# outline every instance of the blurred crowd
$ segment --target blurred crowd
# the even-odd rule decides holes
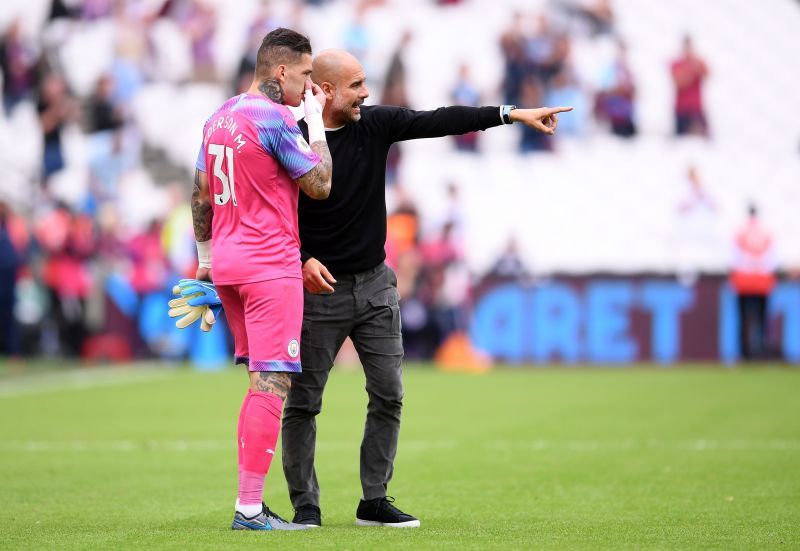
[[[303,10],[326,1],[297,2],[294,13],[277,17],[266,0],[261,3],[249,26],[235,74],[220,74],[213,45],[221,17],[218,5],[204,0],[127,1],[109,0],[53,0],[42,33],[25,33],[19,19],[0,30],[0,60],[4,116],[11,120],[19,109],[34,109],[41,134],[41,160],[23,207],[13,197],[0,195],[0,354],[129,358],[156,355],[180,357],[184,351],[161,338],[147,309],[151,297],[166,297],[177,278],[192,276],[196,262],[188,201],[191,175],[165,162],[161,153],[145,141],[132,113],[132,104],[144,84],[163,81],[207,82],[223,87],[227,96],[247,88],[255,63],[255,53],[263,36],[278,25],[291,26],[313,35],[301,24]],[[608,0],[554,2],[553,11],[509,14],[509,25],[497,39],[505,69],[495,91],[483,90],[474,82],[469,64],[460,66],[450,94],[452,104],[508,103],[521,106],[574,105],[577,116],[562,118],[558,133],[568,136],[598,131],[629,139],[639,133],[636,117],[636,87],[623,38],[617,33],[615,12]],[[403,147],[394,147],[387,162],[387,182],[392,186],[387,247],[388,262],[398,271],[407,355],[430,358],[450,335],[465,330],[471,289],[479,274],[470,273],[464,260],[464,223],[457,181],[447,186],[448,205],[436,220],[421,220],[418,207],[396,179]],[[58,52],[70,38],[91,25],[112,25],[115,46],[109,71],[93,81],[91,93],[77,94],[68,86]],[[702,99],[702,86],[710,71],[687,36],[668,68],[675,90],[675,134],[709,135]],[[616,39],[617,55],[609,61],[596,90],[579,80],[573,64],[571,41],[576,35]],[[404,32],[375,83],[380,94],[372,97],[380,103],[417,107],[409,101],[405,55],[414,35]],[[369,10],[384,3],[380,0],[361,0],[339,44],[363,59],[369,50],[371,37],[364,21]],[[72,131],[83,135],[89,167],[78,193],[69,194],[69,156],[64,137]],[[487,276],[524,280],[529,273],[513,239],[503,248]],[[519,128],[519,152],[552,151],[560,140]],[[175,66],[162,23],[168,22],[191,57],[188,66]],[[481,151],[477,134],[453,137],[454,148],[472,153]],[[714,208],[697,187],[686,213]],[[146,203],[146,216],[131,221],[127,207],[134,203]],[[438,1],[443,11],[459,1]]]
[[[623,138],[632,138],[639,132],[636,117],[636,79],[628,59],[626,43],[617,30],[615,13],[609,0],[590,0],[559,3],[560,8],[546,13],[515,13],[509,26],[499,38],[505,64],[502,91],[504,103],[518,105],[571,105],[576,107],[577,116],[565,117],[559,129],[560,134],[581,136],[586,133],[588,124]],[[670,72],[674,88],[674,131],[676,135],[708,135],[708,126],[703,105],[702,89],[709,72],[706,64],[695,50],[690,36],[686,36],[672,63],[663,69]],[[575,67],[572,42],[578,35],[590,40],[613,39],[616,44],[616,54],[605,61],[599,75],[591,83],[582,81]],[[552,150],[556,139],[527,129],[522,131],[519,146],[521,152]],[[471,97],[473,103],[478,99],[473,90],[472,97],[463,91],[470,86],[464,75],[454,91],[454,97]],[[581,114],[593,113],[594,121]]]
[[[159,60],[154,58],[153,33],[162,18],[175,22],[184,34],[192,52],[192,80],[216,80],[210,46],[217,20],[213,8],[201,2],[168,1],[157,7],[152,3],[91,0],[76,3],[53,0],[44,29],[35,39],[22,33],[21,19],[12,21],[0,39],[4,115],[9,120],[32,105],[41,131],[41,165],[31,177],[30,198],[7,193],[0,197],[0,312],[0,352],[11,355],[126,359],[152,355],[179,355],[158,336],[143,329],[153,320],[143,313],[147,297],[167,291],[178,278],[193,276],[196,264],[188,201],[189,175],[155,183],[145,156],[158,154],[148,150],[132,117],[132,103],[143,83],[159,79]],[[80,98],[68,87],[59,51],[72,36],[100,22],[113,24],[116,46],[111,70],[97,79],[90,94]],[[70,191],[76,177],[70,170],[66,136],[72,131],[81,134],[89,170],[79,172],[78,193]],[[131,221],[129,207],[134,202],[154,205],[146,217]]]

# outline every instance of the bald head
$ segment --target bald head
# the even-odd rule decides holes
[[[329,49],[321,52],[314,58],[313,65],[312,78],[314,82],[321,86],[322,82],[329,82],[337,85],[341,79],[349,76],[355,73],[363,72],[361,65],[355,57],[347,51],[338,49]]]
[[[359,61],[351,54],[343,50],[335,49],[321,51],[314,59],[311,79],[325,91],[327,99],[323,114],[327,127],[337,127],[359,120],[361,115],[360,106],[369,95],[365,81],[365,73]]]

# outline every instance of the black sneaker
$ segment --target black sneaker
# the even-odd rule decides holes
[[[361,499],[356,514],[356,526],[384,526],[402,528],[415,528],[420,526],[420,521],[414,517],[401,511],[393,505],[394,497],[384,497],[366,501]]]
[[[321,527],[322,524],[321,519],[321,512],[319,507],[309,504],[305,504],[295,509],[295,514],[292,522],[312,528]]]

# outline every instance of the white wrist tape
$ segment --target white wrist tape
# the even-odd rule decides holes
[[[320,114],[308,115],[305,117],[309,133],[309,144],[313,143],[316,141],[321,141],[326,142],[326,138],[324,126],[321,113]]]
[[[323,109],[310,90],[306,90],[304,97],[304,101],[305,119],[308,127],[310,144],[316,141],[326,141],[326,138],[322,114]]]
[[[199,267],[211,269],[212,265],[212,240],[208,240],[203,242],[196,242],[196,244],[198,255],[198,259]]]

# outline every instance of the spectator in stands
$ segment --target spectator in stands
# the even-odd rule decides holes
[[[504,103],[513,105],[522,104],[520,94],[523,82],[528,71],[525,47],[524,16],[521,12],[516,12],[513,17],[511,25],[502,34],[500,38],[500,45],[504,60],[503,93]]]
[[[397,266],[404,255],[414,249],[418,244],[419,214],[417,208],[402,186],[397,185],[395,191],[397,206],[387,218],[387,240],[386,244],[387,264],[393,267]]]
[[[465,215],[460,197],[459,186],[454,182],[447,183],[447,201],[440,226],[443,227],[449,223],[452,228],[452,235],[455,242],[459,244],[459,248],[463,248],[463,244],[465,227]]]
[[[545,104],[556,105],[572,105],[576,110],[571,116],[562,118],[559,125],[559,133],[563,135],[580,136],[585,133],[585,117],[587,101],[583,90],[574,71],[569,64],[565,64],[562,68],[551,80],[544,97]]]
[[[124,109],[118,102],[114,80],[110,75],[104,75],[98,81],[94,94],[88,100],[87,126],[90,133],[88,137],[89,149],[89,164],[92,177],[92,193],[89,206],[94,210],[96,201],[112,201],[116,199],[118,184],[123,174],[139,162],[140,145],[138,135],[127,120]]]
[[[575,7],[574,12],[585,20],[589,27],[589,31],[592,36],[610,34],[614,34],[614,23],[615,19],[613,9],[609,0],[586,0],[581,2]]]
[[[446,222],[437,236],[431,239],[425,240],[421,245],[422,258],[426,265],[432,266],[440,266],[445,267],[454,262],[461,260],[462,256],[461,245],[454,236],[454,224],[451,222]]]
[[[2,73],[3,89],[3,100],[6,114],[10,114],[12,110],[20,101],[32,98],[38,79],[38,73],[40,61],[38,47],[23,38],[21,21],[17,19],[12,22],[6,33],[0,41],[0,69]]]
[[[515,238],[511,237],[508,241],[503,251],[489,271],[488,275],[492,277],[518,280],[528,278],[529,272],[519,254],[518,245]]]
[[[216,81],[216,68],[215,57],[213,49],[214,39],[216,33],[217,21],[215,9],[207,0],[191,0],[182,18],[182,27],[190,42],[193,62],[193,71],[194,79],[200,81]]]
[[[677,206],[678,221],[675,248],[675,257],[678,264],[678,270],[683,276],[695,277],[703,268],[708,258],[713,258],[715,251],[719,250],[721,244],[716,228],[717,203],[706,190],[696,167],[692,165],[687,169],[686,180],[686,189]]]
[[[115,103],[113,99],[114,83],[111,75],[102,75],[98,81],[94,93],[88,103],[88,131],[92,133],[116,130],[122,126],[124,117],[122,111]]]
[[[546,15],[540,14],[537,20],[537,31],[525,41],[525,54],[534,76],[540,80],[543,84],[547,84],[552,77],[561,71],[569,53],[570,45],[568,36],[555,30]]]
[[[520,139],[519,148],[520,152],[525,153],[544,151],[551,151],[553,148],[553,137],[536,131],[524,125],[520,130]],[[522,105],[540,105],[544,101],[543,94],[543,87],[539,80],[533,76],[529,76],[523,82],[520,95]]]
[[[453,105],[459,105],[476,107],[481,105],[481,101],[480,93],[474,84],[471,79],[469,66],[465,63],[461,63],[458,72],[458,79],[455,86],[451,92],[451,100]],[[466,134],[453,136],[456,147],[459,151],[474,152],[478,150],[478,132],[471,132]]]
[[[675,86],[675,129],[676,135],[693,135],[708,136],[708,125],[702,98],[702,86],[709,73],[706,63],[695,52],[691,37],[687,35],[683,41],[683,51],[680,57],[671,63],[671,71],[673,82]]]
[[[92,278],[88,263],[95,251],[96,243],[93,221],[87,216],[74,213],[65,205],[59,205],[38,221],[36,228],[36,239],[45,254],[42,270],[44,282],[50,294],[53,318],[58,342],[56,352],[71,356],[79,356],[88,331],[85,323],[86,299],[92,287]]]
[[[20,345],[17,324],[15,317],[16,283],[18,272],[22,262],[21,252],[17,250],[13,239],[11,225],[11,214],[8,205],[0,200],[0,356],[17,356],[20,352]]]
[[[197,267],[196,248],[194,238],[190,204],[186,197],[187,189],[183,182],[172,182],[167,187],[170,207],[164,219],[161,243],[171,271],[183,278],[193,278]]]
[[[395,105],[403,107],[411,107],[407,94],[406,75],[406,66],[403,58],[405,51],[413,38],[413,34],[407,30],[402,35],[399,43],[390,59],[385,79],[381,103],[385,105]],[[386,163],[386,186],[394,186],[397,178],[397,173],[402,157],[402,151],[400,143],[393,143],[389,150]]]
[[[369,6],[364,2],[360,2],[355,9],[355,14],[353,19],[347,27],[344,33],[343,40],[343,48],[349,52],[364,63],[370,48],[371,40],[369,30],[364,20]],[[370,71],[366,71],[368,75]]]
[[[384,81],[383,94],[380,103],[386,105],[395,105],[405,107],[410,107],[410,104],[407,93],[406,74],[406,64],[404,60],[405,53],[413,38],[411,31],[406,30],[402,35],[400,41],[391,56]]]
[[[68,93],[65,82],[62,76],[56,73],[51,73],[44,78],[38,105],[39,118],[43,135],[44,144],[43,163],[43,182],[46,186],[47,179],[55,172],[62,169],[65,163],[62,145],[62,132],[66,124],[76,119],[78,115],[78,105]]]
[[[770,355],[768,344],[767,300],[776,283],[776,264],[773,237],[760,221],[756,208],[751,205],[748,219],[735,235],[733,267],[730,276],[730,282],[736,294],[739,314],[741,355],[746,361],[767,359]]]
[[[134,235],[127,243],[128,250],[132,264],[132,269],[130,275],[130,285],[138,293],[143,296],[149,293],[167,288],[168,279],[171,274],[167,257],[162,242],[162,235],[163,223],[159,218],[151,221],[147,228],[144,232]]]
[[[455,232],[454,223],[447,221],[435,237],[424,240],[421,244],[420,249],[422,260],[422,268],[419,274],[416,296],[428,311],[428,316],[431,325],[427,329],[427,343],[435,349],[455,330],[464,328],[466,324],[463,309],[469,290],[469,274],[463,262],[463,253],[462,244]]]
[[[595,98],[595,114],[599,120],[608,122],[611,130],[614,135],[627,138],[635,136],[637,132],[634,116],[634,109],[635,87],[633,75],[627,60],[627,50],[624,42],[618,41],[616,59],[607,66],[601,78],[601,89]]]
[[[152,20],[148,12],[144,12],[141,3],[117,2],[114,5],[114,17],[115,55],[112,65],[111,73],[115,85],[114,90],[115,102],[127,109],[136,95],[141,89],[145,81],[144,70],[146,57],[149,47],[148,40],[149,30]]]
[[[680,214],[685,215],[689,215],[699,211],[716,212],[716,204],[712,197],[709,196],[703,185],[696,167],[692,165],[688,168],[687,173],[688,192],[682,199],[678,208]]]

